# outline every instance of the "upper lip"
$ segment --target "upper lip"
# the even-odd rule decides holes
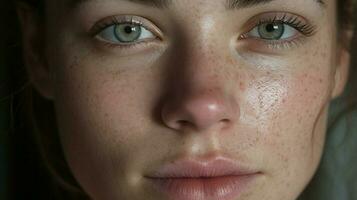
[[[148,178],[202,178],[207,177],[234,176],[238,176],[251,175],[261,173],[257,170],[251,169],[238,164],[233,160],[226,157],[219,156],[215,156],[210,159],[203,159],[185,158],[177,160],[173,162],[168,163],[164,165],[157,170],[152,173]]]

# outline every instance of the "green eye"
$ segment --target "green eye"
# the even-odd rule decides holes
[[[245,35],[247,36],[257,38],[265,40],[282,40],[290,38],[292,38],[298,34],[299,32],[297,29],[283,22],[266,22],[260,24],[256,26],[250,31]]]
[[[149,39],[155,39],[156,37],[152,32],[148,30],[143,26],[139,24],[129,23],[122,23],[118,24],[114,24],[109,26],[101,31],[97,36],[98,37],[103,40],[111,43],[120,44],[129,43],[127,44],[139,42],[142,40]]]
[[[142,31],[142,27],[138,25],[132,24],[118,24],[120,25],[115,25],[114,30],[114,34],[115,36],[119,41],[124,43],[133,42],[139,39],[141,35]]]
[[[276,40],[280,39],[283,35],[285,31],[285,29],[284,24],[280,23],[264,23],[258,26],[258,31],[259,35],[262,39],[271,40]]]

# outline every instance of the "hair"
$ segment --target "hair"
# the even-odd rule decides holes
[[[4,23],[12,29],[8,34],[8,41],[11,42],[5,45],[10,49],[7,53],[7,63],[10,68],[11,80],[11,94],[13,119],[11,124],[12,128],[10,138],[10,163],[9,194],[11,199],[29,199],[30,190],[39,193],[33,198],[38,199],[89,199],[87,197],[73,176],[64,157],[57,130],[53,103],[41,97],[29,82],[23,61],[19,58],[22,53],[19,27],[17,22],[11,21]],[[338,40],[344,47],[349,49],[348,37],[349,31],[353,29],[353,4],[352,0],[337,0],[337,14]],[[349,93],[343,96],[344,108],[336,118],[331,121],[329,128],[333,127],[341,116],[354,109],[356,105],[357,83],[351,78],[349,80]],[[15,5],[20,2],[25,3],[37,9],[39,18],[44,17],[45,0],[8,0],[6,3],[10,9],[6,11],[8,16],[15,18]],[[356,68],[350,68],[350,78],[356,73]],[[34,179],[41,182],[40,187],[33,186]]]

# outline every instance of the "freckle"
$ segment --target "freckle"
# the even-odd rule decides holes
[[[303,90],[306,92],[309,90],[306,88]]]
[[[319,82],[322,83],[323,81],[322,77],[321,79],[320,77]]]
[[[242,82],[240,82],[239,85],[240,88],[243,92],[245,89],[245,84]]]
[[[122,72],[120,71],[118,71],[114,74],[117,76],[121,75]]]
[[[299,117],[298,119],[298,123],[301,124],[302,120],[302,117]]]
[[[231,65],[235,64],[234,63],[234,61],[231,57],[227,57],[226,59],[228,64],[229,63]]]

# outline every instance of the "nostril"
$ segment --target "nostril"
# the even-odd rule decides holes
[[[232,125],[232,122],[236,119],[239,112],[236,108],[238,108],[235,101],[233,101],[229,98],[222,98],[224,97],[221,93],[213,94],[209,94],[202,92],[196,92],[192,94],[190,92],[185,96],[171,100],[171,98],[163,104],[161,112],[162,121],[164,122],[164,125],[170,128],[182,131],[186,131],[188,129],[205,130],[213,126],[217,126],[221,128],[227,128]]]
[[[219,121],[220,125],[221,123],[221,128],[224,128],[229,127],[229,126],[231,122],[231,120],[226,118]]]
[[[184,125],[190,123],[186,120],[178,120],[177,123]]]
[[[168,123],[165,123],[171,128],[179,130],[180,129],[184,129],[190,127],[194,127],[194,124],[188,120],[180,119],[182,120],[175,120],[171,121],[171,124],[168,120]]]
[[[177,122],[178,126],[182,127],[185,126],[190,126],[191,123],[187,120],[178,120]]]
[[[222,119],[221,122],[226,124],[227,123],[231,122],[230,121],[229,119]]]

